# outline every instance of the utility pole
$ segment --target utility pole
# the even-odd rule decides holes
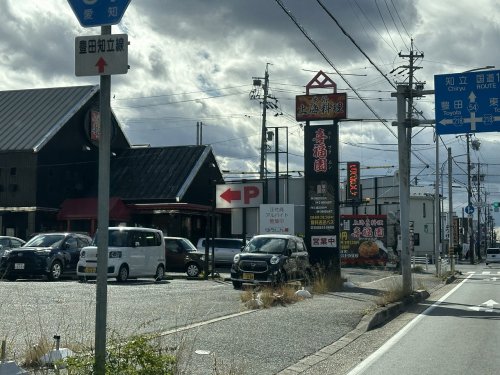
[[[259,178],[263,181],[264,185],[263,203],[268,203],[267,172],[266,164],[267,156],[267,132],[266,119],[268,102],[269,88],[269,75],[268,71],[269,63],[267,63],[264,78],[260,77],[252,77],[253,81],[254,88],[251,93],[250,96],[251,99],[260,99],[260,94],[257,93],[257,89],[255,87],[263,87],[262,110],[261,142],[260,147],[260,157]],[[262,79],[264,79],[264,84],[262,85]]]
[[[402,277],[403,281],[403,293],[407,295],[412,292],[412,288],[410,242],[409,218],[410,206],[410,193],[411,141],[413,121],[413,97],[423,95],[423,90],[414,90],[413,86],[414,84],[413,76],[415,70],[422,68],[420,67],[415,67],[414,63],[417,58],[423,58],[423,54],[414,54],[412,47],[409,55],[398,54],[403,58],[409,58],[409,65],[403,67],[409,69],[409,79],[408,84],[397,84],[397,93],[392,93],[391,96],[397,96],[397,116],[398,138],[399,182],[400,208],[400,217],[402,248],[400,256]]]
[[[449,237],[449,256],[451,260],[451,271],[454,276],[455,272],[455,255],[454,246],[455,248],[454,239],[453,212],[452,189],[452,159],[450,146],[447,150],[448,152],[448,196],[449,194],[448,203],[449,203],[448,208]]]
[[[471,168],[470,157],[470,133],[467,133],[466,136],[467,148],[466,146],[467,152],[467,177],[468,181],[467,185],[468,195],[468,210],[470,210],[472,206],[471,200],[472,194],[471,174],[470,172]],[[474,242],[472,222],[472,213],[469,211],[467,214],[468,231],[469,253],[470,264],[474,264]]]

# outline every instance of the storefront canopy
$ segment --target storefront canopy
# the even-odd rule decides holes
[[[66,199],[62,204],[61,209],[58,213],[58,220],[74,220],[97,219],[97,205],[98,201],[97,198],[77,198],[75,199]],[[120,198],[109,198],[109,220],[124,221],[130,219],[130,211]]]

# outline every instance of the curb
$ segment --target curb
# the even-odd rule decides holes
[[[367,319],[370,320],[367,322],[365,331],[369,331],[391,320],[400,314],[405,311],[408,306],[422,301],[426,299],[431,295],[427,291],[423,290],[417,290],[402,300],[397,302],[391,303],[381,308]]]

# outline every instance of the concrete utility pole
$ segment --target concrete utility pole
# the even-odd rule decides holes
[[[448,203],[449,203],[448,210],[449,220],[448,218],[449,226],[449,254],[451,261],[451,271],[454,276],[455,272],[455,268],[454,235],[453,217],[452,184],[452,159],[451,148],[448,148],[448,196],[449,194]]]
[[[260,151],[261,149],[260,162],[260,179],[264,180],[266,176],[265,170],[266,168],[266,147],[267,143],[266,138],[267,134],[266,121],[266,117],[267,105],[269,82],[269,76],[268,69],[269,63],[267,63],[264,77],[263,94],[263,99],[262,103],[263,107],[262,117],[261,138],[261,144]],[[255,77],[254,80],[255,83]]]
[[[471,167],[470,158],[470,133],[466,133],[467,149],[467,176],[468,184],[467,182],[468,200],[468,210],[472,207],[471,199],[472,195],[471,172],[470,174]],[[474,248],[475,248],[474,244],[474,240],[472,222],[472,213],[468,211],[467,216],[468,230],[469,254],[470,264],[475,264]]]
[[[410,185],[411,147],[412,127],[422,122],[413,121],[413,98],[416,96],[423,96],[423,90],[413,90],[414,83],[413,79],[414,71],[422,67],[415,67],[414,62],[417,58],[423,58],[423,54],[414,54],[412,48],[409,55],[398,54],[400,57],[409,58],[409,65],[402,67],[409,69],[409,80],[408,85],[402,84],[398,84],[396,93],[390,94],[397,97],[397,116],[398,138],[399,182],[400,210],[401,242],[402,242],[400,258],[403,283],[403,292],[407,295],[411,293],[412,289],[411,267],[409,214],[410,210]]]

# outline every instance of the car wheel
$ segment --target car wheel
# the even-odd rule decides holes
[[[81,283],[85,283],[87,280],[85,276],[79,276],[78,278],[78,282]]]
[[[127,266],[126,265],[122,265],[120,268],[117,276],[116,279],[119,282],[124,282],[128,279],[129,271]]]
[[[158,265],[155,275],[155,281],[159,281],[163,280],[165,272],[164,266],[160,264],[161,265]]]
[[[60,278],[62,274],[63,266],[62,268],[62,263],[59,261],[54,261],[51,265],[49,270],[48,279],[51,281],[58,281]]]
[[[186,268],[186,272],[188,277],[198,277],[201,271],[199,266],[195,263],[189,263]]]
[[[17,277],[16,276],[12,276],[8,275],[7,277],[6,275],[6,279],[9,281],[16,281],[17,279]]]
[[[242,285],[242,282],[238,281],[232,281],[232,282],[234,289],[241,289]]]

